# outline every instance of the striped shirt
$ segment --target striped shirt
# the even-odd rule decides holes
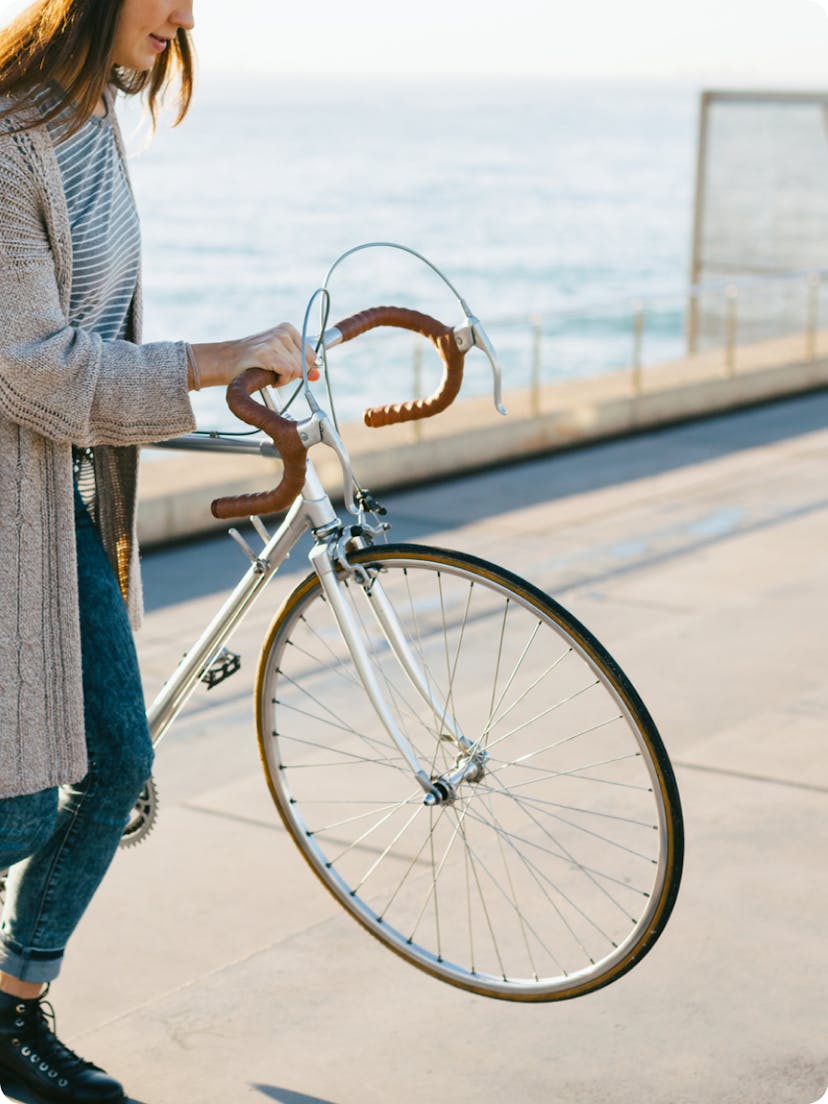
[[[61,175],[69,218],[72,246],[72,279],[68,321],[70,325],[98,334],[106,341],[124,338],[129,329],[129,315],[140,272],[140,226],[133,197],[118,148],[113,127],[114,94],[105,93],[106,113],[105,117],[91,116],[75,134],[65,135],[66,114],[62,113],[47,123]],[[97,492],[92,448],[73,448],[74,477],[83,500],[93,518],[97,518]],[[59,91],[51,84],[35,94],[35,101],[43,114],[56,104]]]
[[[130,307],[136,290],[140,266],[140,227],[134,201],[118,149],[113,128],[114,95],[106,94],[107,112],[105,117],[92,116],[72,136],[64,137],[61,115],[47,124],[55,149],[63,183],[71,230],[73,264],[69,324],[96,333],[106,340],[122,339],[127,332]],[[41,110],[46,110],[56,102],[54,88],[45,88],[36,98]]]

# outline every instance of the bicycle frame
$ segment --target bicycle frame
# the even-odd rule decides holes
[[[362,527],[343,538],[344,529],[308,457],[303,487],[276,533],[271,537],[261,528],[265,544],[258,556],[249,549],[252,565],[160,692],[147,712],[152,742],[156,747],[251,605],[308,528],[317,541],[309,557],[373,708],[426,794],[427,805],[453,800],[455,784],[478,772],[481,753],[476,744],[465,738],[451,717],[447,702],[439,701],[411,649],[378,579],[368,579],[363,568],[348,565],[345,547],[366,548]],[[450,774],[432,781],[403,735],[383,693],[369,655],[368,644],[340,583],[342,573],[350,573],[370,592],[373,615],[406,676],[438,720],[444,735],[455,743],[459,752],[457,766]],[[401,326],[429,336],[436,346],[450,335],[454,338],[440,353],[446,372],[443,388],[424,403],[434,413],[452,400],[453,392],[446,386],[450,377],[459,388],[464,354],[475,346],[483,351],[492,365],[495,405],[502,414],[500,369],[485,331],[451,284],[435,269],[456,295],[464,311],[464,322],[452,331],[432,318],[398,308],[374,308],[325,331],[317,343],[323,363],[326,349],[363,332],[366,314],[371,318],[368,328],[378,325]],[[345,507],[353,514],[361,517],[363,499],[354,478],[347,450],[335,427],[312,395],[305,365],[302,382],[311,417],[294,423],[279,417],[277,422],[298,436],[305,449],[324,443],[336,453],[343,471]],[[190,435],[159,446],[279,455],[274,445]],[[268,388],[254,382],[266,409],[279,414]],[[385,419],[370,424],[387,424],[395,407],[374,410]],[[230,400],[231,385],[227,400],[239,416],[260,427],[263,423],[240,412]],[[291,493],[302,473],[293,468],[289,484]],[[251,394],[243,388],[233,396],[236,402]],[[287,503],[277,492],[269,502]],[[307,342],[307,311],[301,340]],[[233,504],[226,516],[237,516]]]
[[[453,788],[464,776],[477,770],[474,745],[457,730],[449,717],[448,706],[437,698],[406,640],[378,579],[370,579],[372,608],[383,635],[415,689],[434,712],[449,737],[469,756],[468,767],[464,762],[441,787],[436,787],[397,725],[378,680],[369,655],[367,642],[340,584],[339,573],[348,564],[340,549],[343,527],[310,459],[308,459],[304,487],[276,532],[270,538],[218,612],[187,653],[146,713],[153,745],[157,746],[259,594],[283,563],[307,529],[317,538],[308,560],[316,572],[368,696],[383,725],[405,759],[426,795],[426,803],[435,804],[451,799]],[[268,452],[257,445],[224,440],[207,443],[201,438],[182,438],[167,443],[166,447],[238,452]],[[356,547],[366,547],[365,539],[354,537]]]

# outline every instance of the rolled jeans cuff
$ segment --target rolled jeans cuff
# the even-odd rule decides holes
[[[0,970],[23,982],[44,983],[54,980],[60,973],[64,955],[64,949],[46,950],[24,947],[0,934]]]

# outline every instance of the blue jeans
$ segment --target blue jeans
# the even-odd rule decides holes
[[[76,491],[75,506],[85,725],[89,772],[81,782],[0,801],[0,870],[9,868],[6,900],[0,924],[0,970],[28,982],[47,982],[59,974],[65,946],[110,864],[133,805],[150,774],[153,756],[135,647],[125,605],[96,528]]]

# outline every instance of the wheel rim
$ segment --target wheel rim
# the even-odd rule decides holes
[[[353,579],[345,581],[397,720],[432,777],[445,777],[457,768],[459,750],[448,737],[460,728],[484,762],[478,779],[459,783],[455,802],[432,809],[369,705],[314,578],[299,586],[275,624],[260,667],[260,742],[269,782],[281,814],[309,863],[346,908],[371,932],[416,965],[453,984],[492,996],[521,1000],[563,999],[596,988],[624,972],[649,948],[672,907],[680,864],[680,820],[668,764],[651,721],[627,682],[595,641],[552,602],[509,574],[468,557],[405,552],[392,547],[357,559],[370,559],[443,709],[425,703],[400,668],[371,613],[364,591]]]

